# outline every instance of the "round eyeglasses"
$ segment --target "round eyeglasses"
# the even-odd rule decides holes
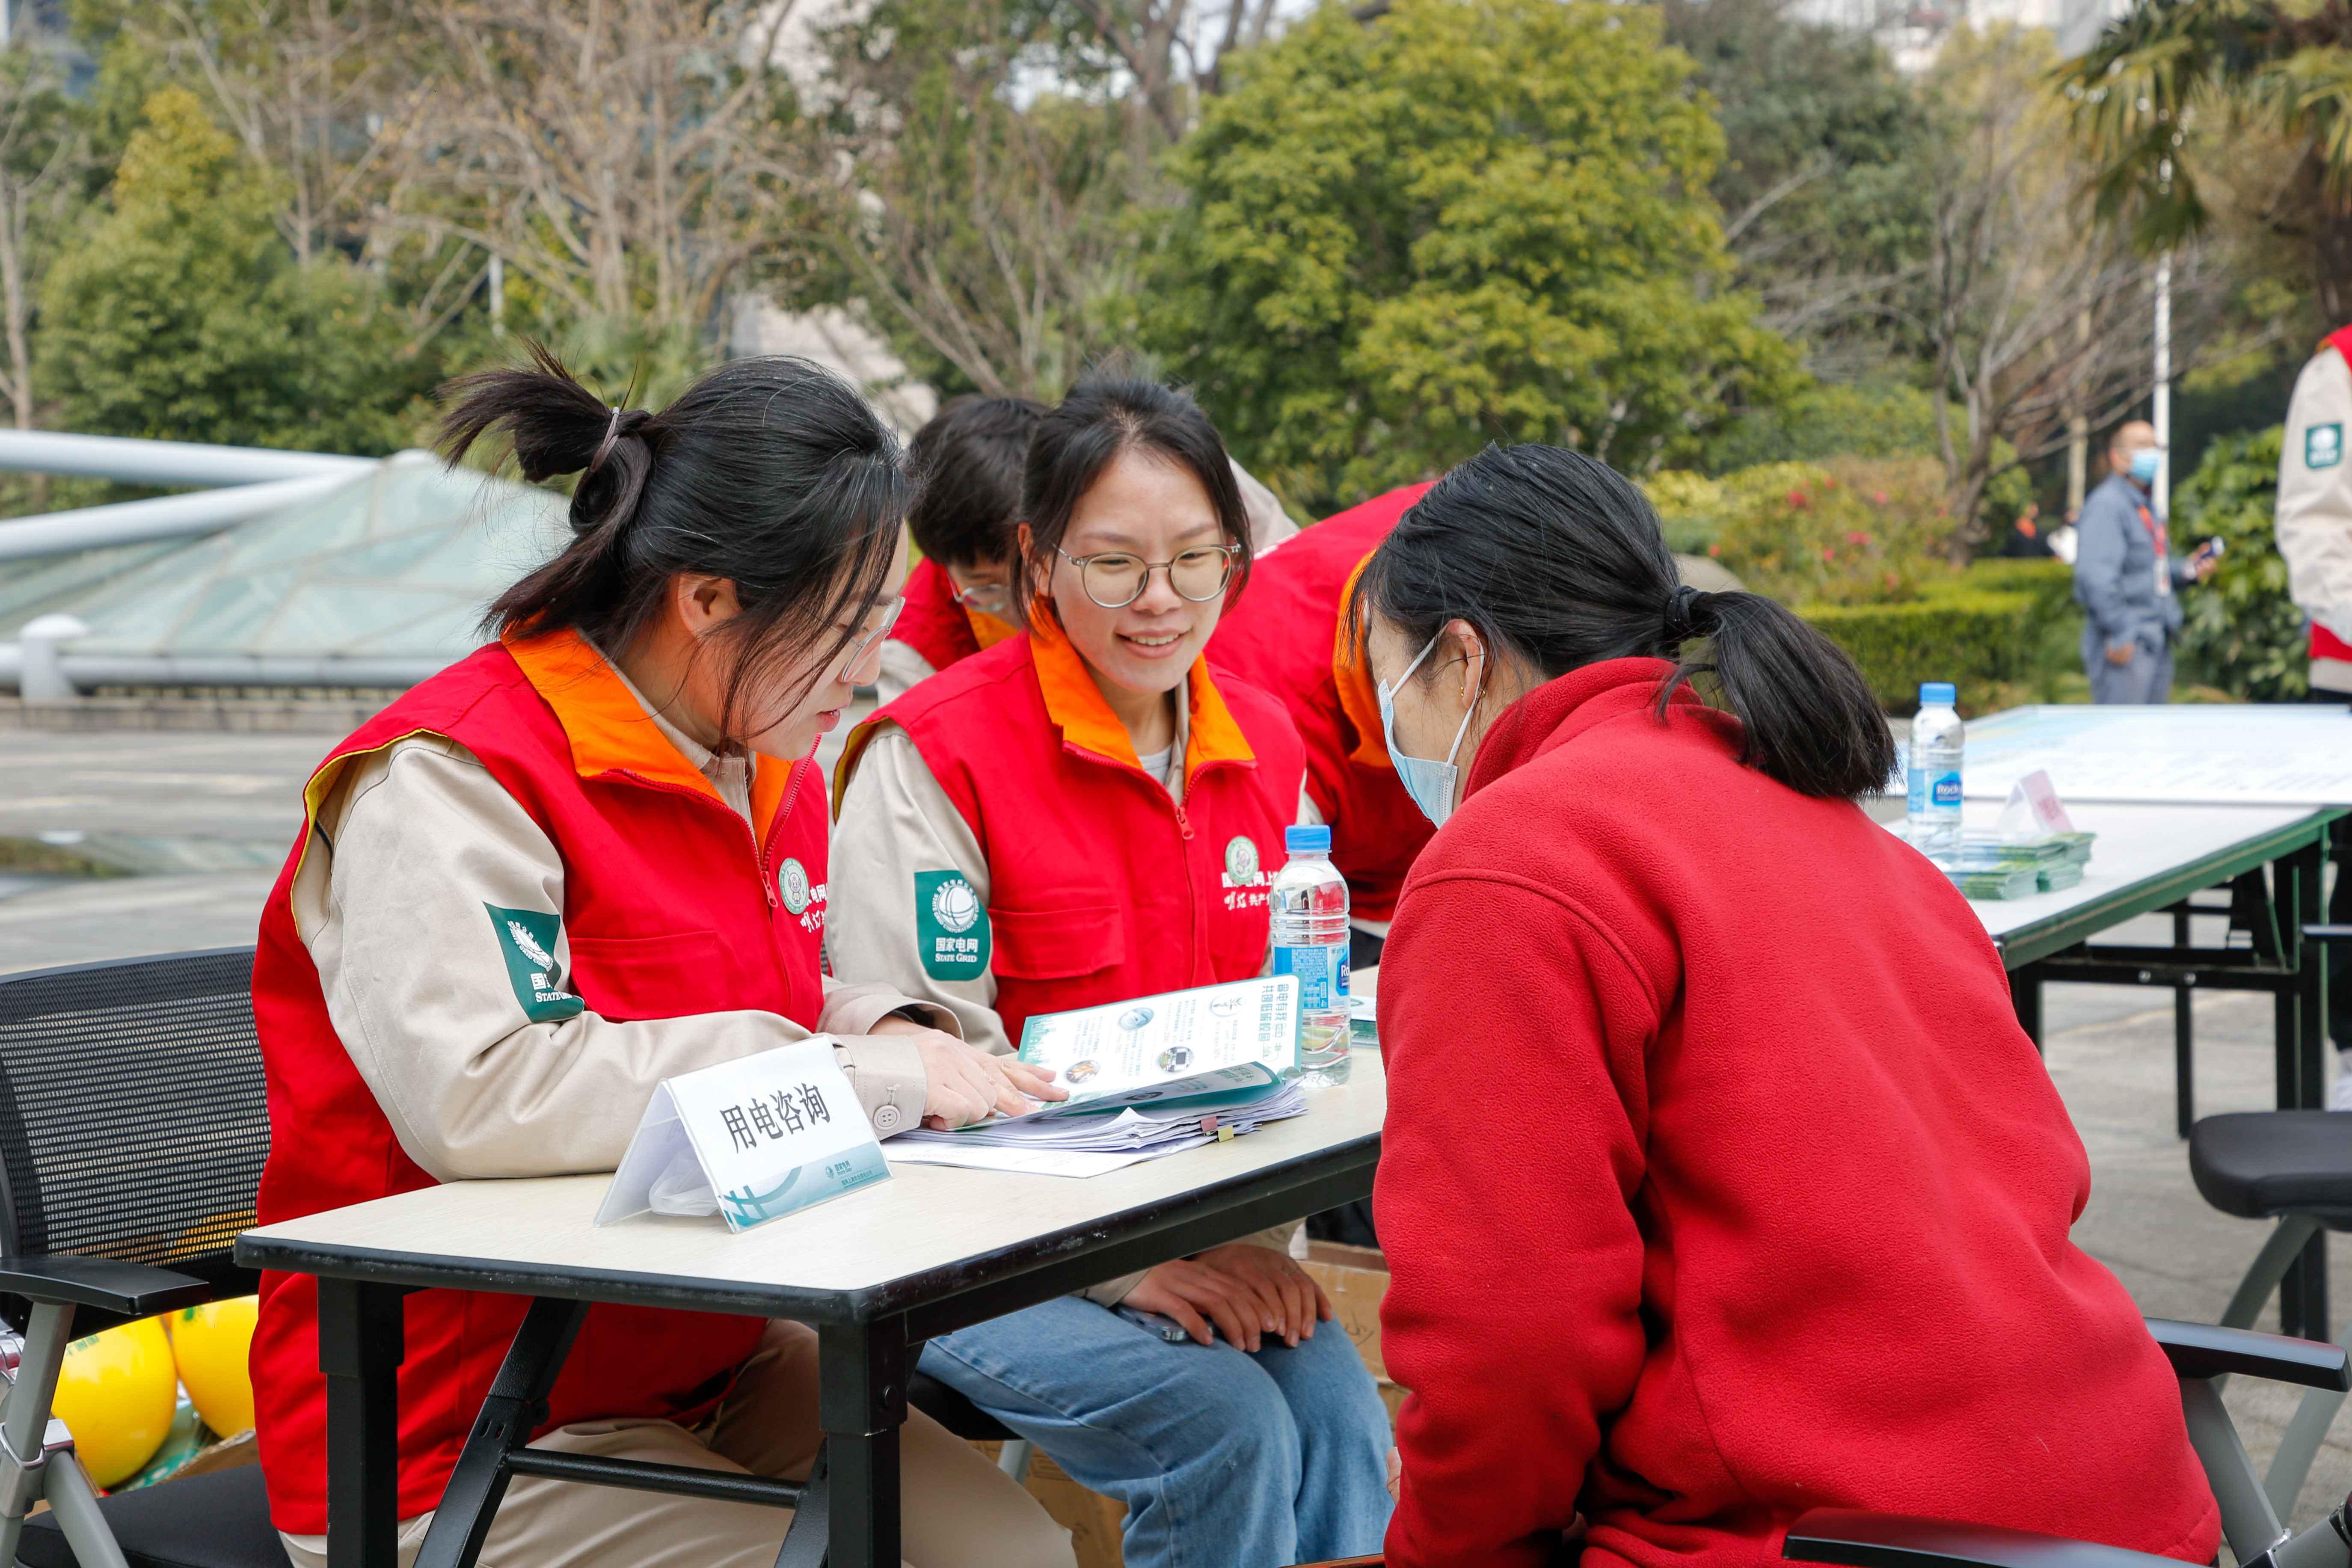
[[[1239,545],[1193,546],[1167,562],[1148,562],[1137,554],[1123,552],[1099,552],[1083,557],[1074,556],[1055,546],[1055,552],[1079,570],[1081,584],[1090,601],[1108,610],[1126,607],[1142,595],[1154,571],[1166,571],[1172,591],[1190,603],[1204,603],[1220,595],[1230,579]]]
[[[903,595],[889,601],[879,623],[858,636],[847,645],[845,661],[841,668],[843,679],[852,685],[866,684],[856,680],[856,677],[867,657],[896,625],[905,606]]]
[[[961,607],[1005,619],[1010,608],[1011,584],[1002,583],[964,584],[950,576],[950,582],[956,584],[950,597]]]

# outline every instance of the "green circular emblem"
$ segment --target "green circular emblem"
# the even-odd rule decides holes
[[[1256,880],[1259,868],[1258,852],[1253,840],[1245,835],[1238,835],[1229,841],[1224,853],[1224,864],[1227,879],[1236,885],[1251,885]]]
[[[782,864],[778,875],[780,895],[786,909],[793,915],[799,915],[806,910],[812,899],[812,887],[804,868],[796,858],[787,858]]]
[[[959,878],[941,883],[934,892],[931,901],[931,914],[941,930],[950,933],[961,933],[969,930],[977,922],[981,911],[976,895],[967,880]]]

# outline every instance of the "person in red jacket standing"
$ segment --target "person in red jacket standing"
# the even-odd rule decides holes
[[[2120,1283],[2068,1239],[2090,1186],[2085,1152],[2013,1009],[1997,952],[1949,879],[1854,804],[1893,771],[1888,726],[1849,658],[1786,609],[1755,595],[1682,588],[1652,510],[1622,477],[1575,452],[1493,447],[1437,483],[1376,552],[1357,590],[1399,776],[1439,827],[1407,879],[1382,965],[1379,1016],[1391,1100],[1374,1201],[1393,1279],[1381,1313],[1387,1368],[1402,1385],[1400,1502],[1386,1540],[1389,1568],[1537,1568],[1580,1530],[1585,1568],[1754,1568],[1805,1510],[1843,1505],[2035,1531],[2203,1563],[2216,1551],[2219,1514],[2186,1433],[2174,1375]]]
[[[1402,879],[1433,829],[1398,783],[1382,741],[1373,686],[1365,669],[1360,640],[1343,634],[1340,610],[1367,560],[1403,514],[1431,487],[1425,482],[1392,490],[1317,523],[1256,565],[1247,598],[1234,603],[1222,618],[1210,651],[1220,665],[1285,701],[1307,745],[1308,794],[1332,835],[1331,859],[1349,881],[1351,931],[1350,964],[1358,968],[1376,964]]]
[[[306,826],[264,910],[252,988],[273,1133],[257,1209],[268,1224],[453,1180],[611,1171],[659,1080],[825,1032],[877,1132],[974,1119],[1064,1092],[953,1037],[953,1016],[881,987],[837,986],[819,973],[827,872],[825,799],[810,754],[867,674],[906,574],[900,523],[906,484],[889,433],[850,387],[803,361],[743,360],[709,374],[659,414],[606,407],[540,350],[535,363],[464,380],[447,426],[454,455],[494,427],[510,434],[526,479],[578,472],[568,545],[491,606],[500,639],[417,686],[335,749],[305,789]],[[805,1475],[817,1447],[814,1334],[795,1323],[600,1305],[590,1310],[532,1443],[566,1453],[772,1475]],[[790,1516],[759,1507],[518,1478],[491,1523],[484,1559],[512,1568],[629,1563],[665,1568],[754,1568],[773,1562]],[[410,1563],[528,1302],[517,1296],[430,1289],[405,1299],[398,1436],[399,1563]],[[326,1562],[326,1403],[312,1278],[265,1273],[251,1358],[260,1462],[275,1523],[297,1568]],[[903,1429],[908,1555],[913,1563],[1068,1568],[1069,1540],[1016,1486],[942,1428],[917,1415]]]

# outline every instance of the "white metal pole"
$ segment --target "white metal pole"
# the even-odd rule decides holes
[[[2159,261],[2156,281],[2152,421],[2160,455],[2153,498],[2158,517],[2168,516],[2171,435],[2170,403],[2171,348],[2171,256],[2168,250]]]

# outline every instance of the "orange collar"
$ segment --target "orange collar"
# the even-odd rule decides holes
[[[982,651],[985,651],[1017,633],[1018,628],[1010,622],[988,613],[960,605]]]
[[[1364,639],[1352,636],[1347,607],[1352,603],[1356,586],[1370,558],[1369,552],[1350,573],[1341,591],[1331,668],[1340,705],[1359,738],[1349,760],[1358,764],[1392,769],[1379,710],[1377,690],[1370,671]]]
[[[1034,616],[1030,631],[1033,662],[1049,719],[1061,730],[1066,744],[1140,769],[1130,736],[1103,698],[1088,668],[1053,615],[1042,614]],[[1255,753],[1210,675],[1204,658],[1197,658],[1188,673],[1189,700],[1185,765],[1187,783],[1207,764],[1223,762],[1255,763]]]
[[[575,631],[566,628],[544,634],[502,637],[503,645],[536,690],[554,712],[569,743],[577,773],[585,779],[620,773],[649,784],[702,795],[723,805],[724,802],[708,778],[669,741],[601,652]],[[753,825],[762,844],[783,802],[795,765],[755,755],[751,794]]]

